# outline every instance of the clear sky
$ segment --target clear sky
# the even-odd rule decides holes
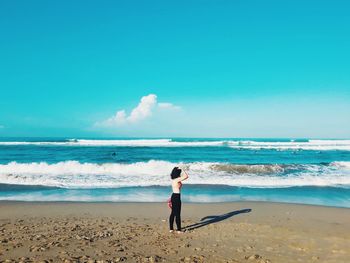
[[[134,1],[130,0],[122,1],[20,1],[0,1],[0,136],[53,136],[84,137],[129,136],[165,137],[178,136],[207,137],[287,137],[350,138],[350,1],[259,1],[219,1]]]

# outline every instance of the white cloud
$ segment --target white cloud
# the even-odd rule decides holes
[[[136,122],[146,118],[152,115],[152,108],[156,105],[157,101],[157,96],[153,94],[150,94],[150,95],[142,97],[137,107],[133,109],[130,115],[130,116],[127,117],[127,121],[134,122]]]
[[[97,122],[94,126],[121,126],[121,125],[137,123],[152,116],[152,115],[156,109],[163,110],[167,109],[168,110],[178,110],[182,108],[171,103],[165,102],[157,102],[157,95],[153,94],[151,94],[142,97],[138,105],[133,109],[128,116],[124,109],[117,111],[115,115],[101,122]]]
[[[164,102],[166,103],[158,103],[158,107],[164,109],[173,109],[178,110],[182,108],[179,106],[173,105],[175,104]]]

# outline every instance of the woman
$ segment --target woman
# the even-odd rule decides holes
[[[182,185],[181,181],[188,179],[188,175],[184,170],[177,167],[174,167],[171,173],[172,185],[172,190],[173,192],[171,198],[171,213],[169,219],[170,232],[172,233],[174,231],[173,228],[174,219],[176,219],[177,231],[177,233],[182,233],[181,230],[181,203],[180,192]]]

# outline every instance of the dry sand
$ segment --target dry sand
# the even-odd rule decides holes
[[[350,262],[350,209],[288,204],[256,202],[239,202],[212,204],[193,204],[183,203],[183,226],[192,226],[183,234],[169,234],[168,229],[168,218],[169,210],[165,203],[50,203],[0,202],[0,262],[163,262],[316,262]]]

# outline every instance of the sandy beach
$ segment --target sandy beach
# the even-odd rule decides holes
[[[0,262],[150,262],[349,262],[350,254],[350,209],[302,205],[256,202],[242,202],[207,204],[183,203],[183,225],[187,231],[182,234],[172,234],[168,232],[168,209],[164,203],[64,203],[0,202]]]

